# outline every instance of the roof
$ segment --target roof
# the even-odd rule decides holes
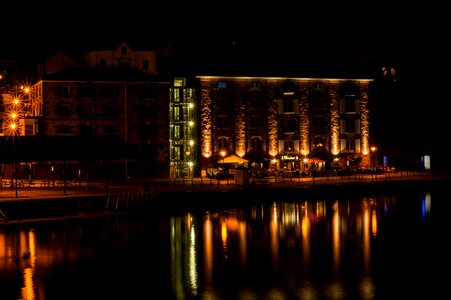
[[[43,80],[59,80],[82,81],[116,81],[139,82],[152,82],[157,81],[157,77],[142,71],[136,68],[128,67],[68,67],[57,73],[44,75]]]

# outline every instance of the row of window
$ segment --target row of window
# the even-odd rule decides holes
[[[111,124],[99,127],[92,125],[80,124],[79,126],[63,125],[56,126],[56,134],[68,134],[73,135],[78,133],[83,136],[94,136],[98,135],[101,130],[103,135],[118,135],[120,132],[120,126]],[[138,138],[143,139],[152,139],[158,136],[158,126],[155,124],[141,124],[138,128],[137,132]]]
[[[299,127],[299,120],[296,118],[288,118],[280,121],[279,126],[279,133],[294,133],[298,131]],[[359,133],[360,129],[359,130],[360,120],[353,120],[355,119],[346,120],[342,119],[340,122],[341,133]],[[234,125],[233,118],[226,116],[218,116],[216,120],[216,127],[220,129],[232,128]],[[266,128],[265,116],[250,116],[248,124],[249,128]],[[326,128],[328,123],[327,122],[327,116],[316,116],[310,118],[310,123],[311,127],[316,128]]]
[[[119,109],[118,105],[112,104],[106,104],[100,107],[94,104],[80,104],[76,105],[74,111],[74,105],[67,103],[60,103],[55,106],[55,113],[60,116],[69,116],[75,114],[80,117],[104,117],[112,119],[116,119],[119,115]],[[139,107],[136,111],[138,118],[147,119],[156,119],[158,112],[156,108],[152,106],[146,106],[144,105]]]
[[[103,97],[112,99],[117,98],[120,94],[120,88],[118,85],[106,84],[99,87],[93,84],[80,84],[75,87],[73,85],[65,84],[61,84],[57,86],[57,95],[62,98],[68,98],[76,95],[78,99],[94,99],[97,97]],[[157,97],[157,92],[156,87],[152,86],[140,86],[138,89],[139,99],[144,100],[155,100]]]
[[[250,81],[249,84],[249,89],[252,90],[261,90],[261,83],[262,82],[254,80],[256,81]],[[228,85],[228,82],[226,81],[218,81],[216,84],[217,89],[227,89]],[[314,89],[317,90],[323,90],[324,88],[324,83],[322,82],[315,82],[314,85]],[[290,87],[293,88],[294,88],[293,83],[291,83]],[[288,87],[288,83],[286,83],[287,86],[285,87]]]

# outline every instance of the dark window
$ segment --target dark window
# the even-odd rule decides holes
[[[311,127],[315,128],[322,129],[326,128],[326,118],[324,117],[316,116],[311,118]]]
[[[249,120],[249,126],[252,127],[256,128],[260,128],[265,126],[264,122],[264,118],[261,116],[251,116]]]
[[[251,138],[251,145],[252,149],[261,149],[262,147],[262,138],[258,136],[256,136]]]
[[[149,61],[147,60],[143,60],[142,63],[142,70],[148,71],[149,69]]]
[[[140,106],[138,113],[138,117],[140,118],[144,118],[148,119],[151,118],[155,119],[157,116],[157,110],[154,108],[156,107],[146,106]],[[178,120],[178,119],[179,118],[175,119]]]
[[[81,99],[94,99],[95,97],[95,87],[92,85],[80,85],[78,88],[78,98]]]
[[[70,115],[71,111],[70,110],[70,105],[68,104],[58,104],[56,108],[56,113],[60,115],[64,115],[66,116]]]
[[[224,149],[228,148],[228,138],[226,137],[219,137],[218,140],[218,147],[221,148],[226,148]]]
[[[229,123],[229,118],[225,116],[219,116],[217,119],[217,127],[220,128],[228,128],[230,124]]]
[[[104,85],[102,88],[102,93],[105,97],[112,98],[118,98],[116,97],[120,94],[119,93],[117,86],[113,85]]]
[[[157,126],[154,124],[144,124],[140,126],[139,133],[139,137],[142,139],[155,139],[157,135]]]
[[[84,124],[80,126],[80,135],[83,136],[94,136],[95,134],[95,129],[94,125],[88,124]]]
[[[105,105],[104,110],[104,116],[108,118],[115,119],[118,117],[119,110],[118,109],[117,105],[111,104],[107,104],[109,105]]]
[[[282,123],[282,131],[285,133],[292,133],[296,132],[297,126],[297,120],[293,119],[284,119]]]
[[[119,127],[116,125],[107,125],[103,127],[104,134],[109,135],[115,135],[119,133]]]
[[[355,120],[347,120],[345,121],[346,131],[348,133],[355,133],[356,131]]]
[[[79,117],[83,118],[96,116],[95,115],[95,106],[90,104],[85,104],[81,105],[82,104],[78,105],[78,111]]]
[[[345,100],[345,106],[346,112],[356,112],[356,105],[355,101],[356,102],[354,98],[348,98],[346,99]]]
[[[61,97],[70,97],[71,95],[71,90],[70,85],[58,85],[57,90],[58,96]]]
[[[150,86],[145,86],[147,87],[141,87],[140,92],[140,96],[141,100],[155,100],[156,96],[156,91],[154,87]]]
[[[56,132],[59,134],[70,134],[74,133],[72,131],[72,127],[70,126],[61,125],[56,128]]]
[[[346,150],[351,151],[355,151],[355,140],[346,140]]]

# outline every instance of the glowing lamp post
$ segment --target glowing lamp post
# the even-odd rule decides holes
[[[376,158],[376,154],[377,148],[374,146],[373,145],[370,149],[371,153],[370,160],[371,160],[371,164],[374,170],[375,166],[376,168],[377,163]]]
[[[13,121],[11,122],[10,127],[10,131],[13,137],[12,142],[13,151],[14,159],[14,164],[13,168],[14,176],[15,177],[10,180],[14,180],[15,196],[17,199],[18,197],[18,163],[16,158],[15,149],[15,143],[14,136],[17,134],[18,126],[15,120],[15,118],[12,118]]]
[[[220,153],[220,154],[222,158],[222,164],[224,164],[224,159],[227,153],[225,150],[221,150]]]
[[[191,177],[191,172],[190,168],[191,168],[190,156],[191,152],[190,151],[186,151],[186,157],[188,168],[188,177]]]

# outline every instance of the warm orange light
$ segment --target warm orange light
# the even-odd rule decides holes
[[[14,105],[18,105],[20,103],[20,99],[16,97],[16,98],[13,99],[13,103]]]
[[[224,150],[223,149],[220,153],[220,154],[223,158],[226,154],[226,151]]]

